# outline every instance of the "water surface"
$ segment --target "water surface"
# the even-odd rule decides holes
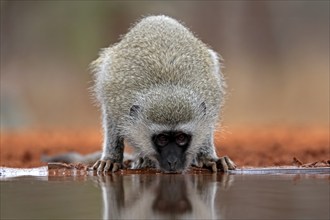
[[[113,174],[105,176],[86,175],[76,176],[23,176],[0,179],[1,193],[1,219],[13,218],[18,219],[107,219],[253,219],[329,219],[329,199],[330,195],[329,186],[330,174],[262,174],[255,175],[237,174],[132,174],[128,175]]]

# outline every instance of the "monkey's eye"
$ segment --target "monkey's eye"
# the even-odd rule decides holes
[[[156,140],[156,144],[160,146],[162,146],[162,147],[167,145],[169,141],[169,139],[168,135],[164,134],[159,134],[158,136],[157,134]]]
[[[184,146],[184,145],[188,144],[189,140],[189,139],[188,135],[187,135],[183,133],[180,133],[176,135],[175,138],[176,143],[180,146]]]

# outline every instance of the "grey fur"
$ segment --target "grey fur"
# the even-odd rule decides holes
[[[103,152],[100,160],[93,166],[100,171],[117,170],[123,159],[123,142],[124,138],[136,150],[138,161],[150,161],[146,163],[135,163],[137,168],[143,164],[149,164],[153,160],[153,165],[158,166],[157,160],[155,159],[156,151],[152,148],[151,135],[165,130],[183,131],[192,134],[192,141],[187,153],[186,168],[194,161],[205,166],[209,162],[214,162],[218,160],[213,143],[213,134],[224,99],[225,93],[225,83],[220,68],[219,58],[216,53],[193,35],[190,31],[177,21],[166,16],[151,16],[143,19],[138,23],[122,38],[120,42],[108,48],[102,50],[98,59],[91,64],[95,78],[94,94],[102,109],[104,135]]]

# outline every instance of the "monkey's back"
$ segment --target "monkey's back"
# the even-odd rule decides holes
[[[143,19],[137,24],[124,36],[120,42],[109,48],[105,49],[94,65],[98,65],[98,69],[96,79],[96,89],[97,95],[101,101],[106,102],[113,116],[120,118],[129,113],[129,109],[139,97],[137,96],[147,92],[156,87],[165,86],[189,90],[206,102],[208,108],[219,110],[223,96],[223,89],[224,83],[221,74],[215,74],[214,68],[220,68],[215,64],[211,54],[207,46],[198,39],[187,29],[176,20],[163,16],[153,16]]]

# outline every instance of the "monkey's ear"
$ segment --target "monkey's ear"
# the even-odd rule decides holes
[[[202,102],[199,107],[201,110],[204,116],[205,114],[206,116],[206,106],[205,102]]]
[[[140,106],[138,105],[133,105],[130,109],[130,114],[128,114],[132,117],[136,118],[137,117],[139,112],[140,112]]]

